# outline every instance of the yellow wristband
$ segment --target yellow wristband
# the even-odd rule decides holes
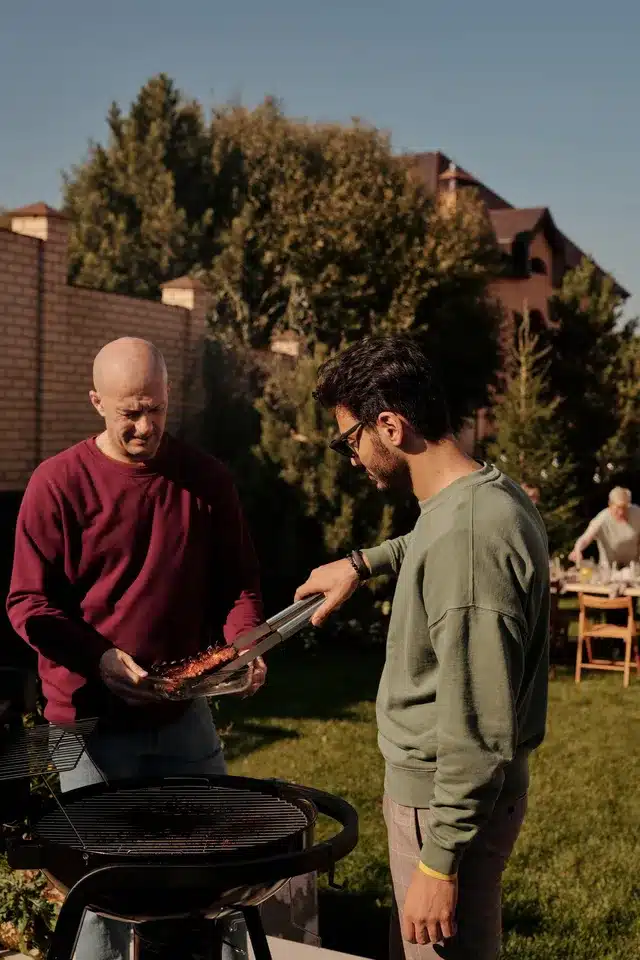
[[[448,875],[434,870],[425,865],[421,860],[418,864],[420,870],[426,875],[430,877],[444,881],[453,882],[456,878],[457,874]]]

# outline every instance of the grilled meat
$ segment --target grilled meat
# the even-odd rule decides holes
[[[167,686],[168,690],[177,689],[181,683],[187,680],[195,679],[237,658],[238,652],[235,647],[227,646],[211,647],[205,651],[177,662],[167,662],[154,665],[151,671],[151,676],[171,682]]]

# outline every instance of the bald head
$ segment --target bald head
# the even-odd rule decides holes
[[[114,391],[127,393],[135,392],[160,379],[167,383],[167,371],[164,359],[158,348],[152,343],[143,339],[130,337],[123,337],[107,343],[96,355],[93,366],[93,379],[95,391],[104,396],[112,394]]]
[[[105,421],[105,432],[97,439],[98,447],[114,459],[130,462],[147,461],[156,454],[165,428],[168,398],[168,382],[166,365],[162,354],[153,343],[140,338],[124,337],[106,344],[95,357],[93,368],[94,389],[89,393],[92,404]]]

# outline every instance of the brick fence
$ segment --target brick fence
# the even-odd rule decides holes
[[[163,285],[161,302],[88,290],[67,284],[67,255],[69,224],[65,217],[42,203],[9,213],[11,229],[0,231],[0,492],[21,492],[35,466],[43,459],[100,430],[100,421],[89,402],[93,357],[104,344],[122,335],[137,336],[152,340],[164,353],[172,386],[169,428],[174,432],[185,432],[193,415],[203,406],[201,363],[206,330],[206,292],[199,282],[186,277]]]

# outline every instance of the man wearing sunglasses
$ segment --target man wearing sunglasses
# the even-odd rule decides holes
[[[420,347],[408,337],[390,337],[360,341],[321,367],[315,396],[323,406],[334,411],[340,434],[330,445],[368,475],[380,490],[413,491],[421,511],[412,533],[314,570],[295,598],[321,592],[327,599],[312,621],[319,626],[370,576],[394,574],[397,583],[377,704],[379,743],[386,765],[384,806],[394,893],[390,951],[391,959],[496,960],[501,939],[501,876],[522,825],[527,803],[529,755],[544,738],[547,702],[549,586],[548,542],[541,518],[524,491],[493,465],[474,462],[456,444],[443,394]]]

